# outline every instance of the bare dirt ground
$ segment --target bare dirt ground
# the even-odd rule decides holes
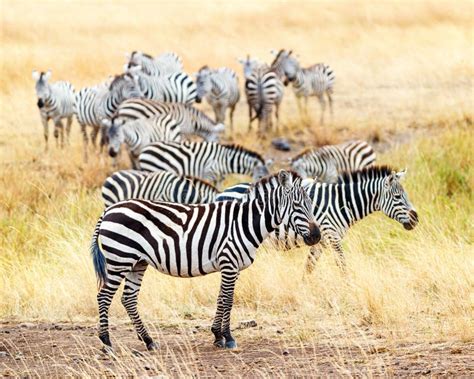
[[[152,334],[160,344],[160,349],[150,354],[136,337],[130,324],[112,325],[112,334],[115,341],[115,357],[101,353],[95,325],[87,324],[55,323],[0,323],[0,376],[34,377],[94,376],[139,376],[144,377],[160,375],[180,377],[185,376],[203,377],[216,376],[351,376],[461,376],[474,377],[474,343],[440,341],[427,343],[401,342],[391,342],[376,334],[367,333],[361,341],[360,336],[334,335],[329,339],[322,336],[316,340],[308,342],[291,341],[285,338],[286,331],[261,326],[234,331],[240,347],[235,351],[222,351],[212,346],[210,332],[196,321],[184,327],[170,327],[155,329]]]

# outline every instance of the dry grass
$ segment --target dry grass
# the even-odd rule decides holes
[[[102,207],[98,189],[110,169],[106,161],[82,166],[81,145],[77,124],[73,126],[73,145],[67,152],[54,149],[44,156],[41,125],[35,103],[31,70],[51,68],[55,79],[68,79],[78,88],[101,81],[110,74],[121,72],[125,52],[138,49],[153,53],[172,49],[182,55],[186,70],[192,72],[204,64],[227,65],[241,72],[234,58],[249,53],[270,61],[270,48],[292,47],[306,64],[323,61],[333,66],[337,76],[335,118],[327,127],[303,126],[299,119],[291,91],[287,92],[282,112],[288,135],[316,143],[336,141],[356,136],[407,141],[386,151],[380,160],[398,167],[408,166],[407,189],[422,218],[419,227],[410,233],[378,214],[353,228],[345,243],[349,269],[345,276],[338,271],[331,253],[324,254],[314,275],[303,279],[304,248],[283,254],[263,246],[255,265],[243,272],[238,282],[234,320],[254,318],[270,325],[276,322],[290,329],[288,340],[310,342],[341,329],[355,333],[362,327],[372,328],[391,340],[474,340],[473,327],[473,171],[472,98],[474,70],[472,32],[473,3],[439,3],[394,4],[296,3],[277,4],[269,2],[243,6],[234,1],[222,5],[203,3],[148,4],[6,3],[2,3],[0,100],[3,112],[0,122],[0,252],[0,318],[11,320],[91,320],[96,318],[95,281],[88,249],[91,232]],[[213,314],[220,275],[188,280],[173,279],[150,271],[145,278],[140,301],[143,318],[178,325],[186,315],[209,321]],[[254,135],[246,135],[246,106],[242,100],[238,109],[236,141],[255,148],[261,148]],[[127,318],[118,300],[113,303],[112,318]],[[313,104],[313,122],[319,119],[319,109]],[[260,18],[268,14],[273,16],[263,23]],[[80,373],[96,374],[93,368]]]

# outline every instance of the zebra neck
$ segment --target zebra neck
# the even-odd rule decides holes
[[[293,86],[297,88],[301,87],[304,83],[304,74],[301,68],[296,71],[296,73],[295,78],[293,82]]]
[[[138,130],[136,130],[136,128],[129,127],[125,127],[123,131],[124,135],[124,140],[125,144],[129,146],[130,150],[134,150],[141,144],[145,143],[141,137],[140,139],[140,134]]]
[[[378,207],[380,190],[378,182],[370,181],[362,181],[360,182],[354,182],[345,184],[341,186],[342,192],[339,198],[339,207],[346,215],[350,221],[350,225],[379,210],[379,205]]]

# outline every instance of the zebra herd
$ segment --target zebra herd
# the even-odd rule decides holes
[[[272,173],[274,161],[266,159],[259,153],[239,145],[218,143],[228,111],[232,131],[234,109],[240,98],[237,74],[228,68],[212,69],[204,65],[195,76],[195,82],[184,72],[181,59],[175,53],[165,53],[154,58],[138,51],[129,55],[123,73],[99,85],[82,89],[76,95],[73,86],[64,82],[48,83],[51,73],[33,73],[47,146],[47,121],[53,119],[55,126],[55,137],[67,142],[73,115],[79,120],[84,140],[84,159],[87,160],[88,138],[87,127],[92,127],[91,139],[94,145],[99,134],[101,149],[107,147],[110,156],[116,157],[124,144],[130,156],[132,169],[117,171],[107,178],[101,188],[105,209],[96,225],[91,246],[91,253],[99,284],[97,299],[99,307],[99,337],[107,352],[112,349],[108,328],[109,307],[120,284],[125,282],[122,301],[139,337],[150,351],[158,348],[138,315],[137,305],[142,279],[148,266],[173,277],[194,277],[220,271],[221,277],[216,314],[211,329],[216,347],[235,349],[237,345],[229,327],[235,286],[240,271],[252,265],[258,249],[266,239],[276,242],[274,250],[284,250],[301,244],[310,246],[305,270],[312,272],[324,246],[331,247],[341,268],[345,267],[342,241],[350,226],[378,210],[410,230],[418,224],[418,215],[401,183],[407,171],[397,171],[387,166],[374,165],[377,157],[368,142],[356,140],[334,145],[307,149],[286,162],[290,169]],[[301,98],[316,96],[321,104],[321,124],[324,120],[326,98],[332,114],[333,71],[323,63],[303,69],[291,51],[279,50],[270,66],[252,58],[241,59],[245,80],[245,92],[249,109],[249,132],[253,120],[258,118],[261,132],[272,128],[274,112],[277,126],[284,85],[291,83],[300,108]],[[245,175],[253,180],[222,189],[223,179],[232,174]],[[216,113],[214,120],[191,104],[206,99]],[[200,137],[202,141],[186,140],[192,135]],[[63,128],[62,119],[67,119],[67,127]]]

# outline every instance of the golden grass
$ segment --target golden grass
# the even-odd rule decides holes
[[[253,318],[270,323],[276,320],[291,327],[291,339],[310,341],[320,335],[329,335],[338,327],[354,331],[366,325],[393,339],[473,339],[473,178],[472,94],[474,73],[472,35],[472,3],[435,2],[410,4],[334,3],[281,3],[265,2],[251,5],[206,3],[148,4],[2,3],[0,101],[3,109],[0,127],[0,315],[1,319],[96,320],[96,284],[88,249],[93,228],[102,208],[99,187],[111,168],[105,158],[98,164],[81,165],[81,142],[76,122],[73,126],[72,145],[66,152],[54,148],[44,155],[42,133],[30,71],[52,68],[54,79],[70,80],[77,88],[99,82],[111,74],[121,72],[125,52],[140,49],[154,54],[170,49],[182,55],[186,70],[192,72],[204,64],[229,66],[241,71],[234,58],[248,53],[270,61],[270,48],[289,47],[299,53],[304,64],[324,61],[332,66],[336,72],[335,119],[323,128],[311,125],[319,119],[319,107],[312,103],[313,117],[309,127],[300,122],[292,93],[289,88],[282,108],[283,122],[292,136],[303,135],[315,143],[358,137],[381,137],[384,141],[401,140],[381,155],[381,162],[409,168],[406,187],[420,215],[421,223],[413,232],[405,232],[399,225],[381,215],[372,216],[352,229],[344,245],[349,266],[346,276],[339,271],[330,252],[323,255],[313,276],[303,278],[305,248],[282,253],[263,246],[254,265],[239,277],[233,320]],[[145,319],[178,325],[185,315],[210,320],[214,311],[219,275],[187,280],[172,279],[149,270],[144,281],[139,307]],[[246,135],[246,104],[242,100],[238,109],[236,142],[261,149],[254,135]],[[112,318],[127,319],[117,296],[111,309]],[[268,13],[271,17],[263,23],[259,20]]]

